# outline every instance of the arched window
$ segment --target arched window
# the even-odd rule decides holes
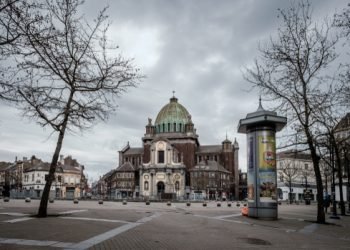
[[[174,123],[173,126],[173,131],[176,132],[176,123]]]
[[[179,127],[179,132],[182,132],[182,124],[180,122]]]
[[[163,132],[165,132],[165,125],[164,122],[162,127],[163,127],[162,133]]]
[[[144,190],[148,191],[149,190],[149,186],[148,181],[145,181],[144,184]]]
[[[158,133],[160,133],[160,129],[161,129],[160,125],[158,125]]]
[[[167,132],[170,132],[170,125],[172,124],[168,123],[168,128]]]

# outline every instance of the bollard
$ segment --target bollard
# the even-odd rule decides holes
[[[236,205],[238,207],[240,207],[240,203],[238,201]]]
[[[150,201],[146,201],[146,205],[150,205]]]
[[[74,199],[73,202],[74,204],[78,204],[79,203],[78,199]]]
[[[207,203],[205,202],[203,202],[203,207],[206,207],[207,205]]]
[[[171,206],[171,202],[169,200],[167,203],[167,206]]]
[[[221,203],[217,203],[217,207],[221,207]]]
[[[49,201],[50,203],[54,203],[54,198],[50,198]]]
[[[4,202],[9,202],[10,198],[9,200],[9,197],[4,197],[3,201],[4,199]]]
[[[231,207],[231,203],[228,203],[227,206],[230,207]]]
[[[28,196],[26,199],[25,197],[25,202],[27,203],[31,202],[31,200]]]
[[[123,200],[123,204],[122,202],[123,205],[127,205],[127,200]]]
[[[191,203],[189,202],[186,203],[187,206],[191,206]]]
[[[100,204],[103,204],[103,200],[99,200],[98,203],[98,204],[102,205]]]

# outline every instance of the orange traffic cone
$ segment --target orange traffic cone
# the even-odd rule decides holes
[[[242,215],[244,216],[248,216],[248,207],[242,207],[241,210]]]

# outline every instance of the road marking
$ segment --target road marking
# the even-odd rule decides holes
[[[69,243],[54,241],[45,241],[33,240],[19,239],[1,238],[0,239],[0,244],[14,244],[18,245],[37,246],[46,246],[65,247],[73,245],[73,243]]]
[[[300,218],[286,217],[282,216],[284,217],[277,217],[280,219],[294,220],[301,221],[305,221],[305,220]]]
[[[237,217],[242,216],[241,213],[237,213],[239,214],[235,214],[225,215],[212,217],[218,219],[222,219],[232,217]]]
[[[3,221],[3,222],[8,223],[13,223],[25,221],[33,219],[32,217],[23,217],[21,218],[15,219]]]
[[[286,216],[290,215],[306,217],[311,218],[315,218],[317,217],[313,215],[303,214],[293,213],[287,212],[283,212],[283,215],[288,215]]]
[[[71,210],[69,211],[59,212],[58,214],[62,215],[67,214],[71,214],[83,212],[87,211],[89,210]]]
[[[162,214],[157,212],[153,214],[153,215],[145,217],[137,221],[136,223],[145,223],[152,220],[153,219],[160,216]]]
[[[93,237],[87,240],[80,242],[69,247],[71,249],[87,249],[93,246],[111,238],[116,236],[117,235],[129,230],[137,226],[142,225],[139,223],[129,223],[111,230],[99,235]]]
[[[304,229],[299,230],[300,234],[301,233],[307,234],[312,233],[317,229],[319,225],[315,223],[308,225],[303,228]]]
[[[129,223],[113,229],[111,230],[86,240],[73,245],[68,248],[70,249],[86,249],[91,247],[102,242],[118,235],[131,229],[143,224],[143,223],[148,222],[157,217],[161,215],[161,213],[156,213],[151,216],[145,217],[141,219],[134,223]]]
[[[127,223],[125,224],[131,223],[131,222],[120,220],[103,219],[92,218],[82,217],[60,217],[63,219],[79,220],[92,221],[110,222],[117,223]]]
[[[252,224],[247,222],[236,220],[229,220],[222,218],[213,217],[201,215],[193,215],[197,217],[201,217],[211,219],[225,221],[229,222],[233,222],[239,224],[254,225]]]
[[[30,214],[19,213],[13,212],[3,212],[5,213],[0,213],[0,215],[4,215],[17,216],[29,216]]]

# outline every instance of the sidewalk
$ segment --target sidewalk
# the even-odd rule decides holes
[[[263,221],[241,216],[240,208],[235,206],[229,207],[224,201],[221,207],[217,207],[215,202],[210,202],[207,207],[203,207],[201,203],[194,203],[188,208],[185,203],[174,203],[169,206],[165,203],[152,203],[148,206],[141,202],[124,204],[113,202],[104,202],[103,206],[94,201],[82,201],[78,204],[68,201],[57,201],[53,204],[49,204],[49,214],[54,215],[41,219],[29,216],[36,213],[39,201],[33,201],[29,204],[21,200],[11,200],[8,204],[0,203],[0,249],[7,249],[170,249],[265,249],[294,249],[298,248],[313,249],[350,249],[350,216],[343,217],[339,220],[328,220],[332,225],[320,225],[312,222],[316,219],[316,206],[294,205],[283,205],[279,207],[279,219],[275,221]]]

